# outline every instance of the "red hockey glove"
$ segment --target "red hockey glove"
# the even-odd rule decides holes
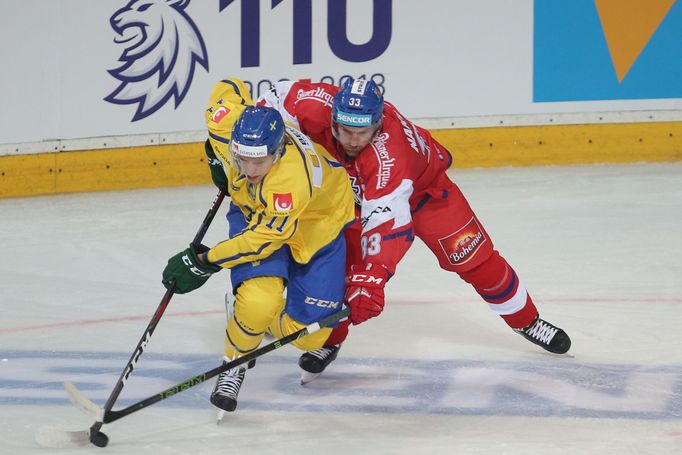
[[[384,292],[384,287],[388,279],[388,271],[381,265],[368,263],[367,265],[351,265],[351,273],[346,279],[346,301],[351,310],[350,318],[353,324],[357,325],[371,318],[379,315],[382,311],[385,303]]]

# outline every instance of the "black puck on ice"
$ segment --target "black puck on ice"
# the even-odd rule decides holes
[[[98,431],[97,433],[91,435],[90,438],[91,443],[98,447],[106,447],[108,443],[108,437],[103,433]]]

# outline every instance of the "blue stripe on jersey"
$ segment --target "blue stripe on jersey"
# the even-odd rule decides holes
[[[502,300],[506,298],[514,289],[518,280],[517,276],[514,271],[514,270],[510,268],[512,274],[512,278],[509,285],[505,290],[498,294],[494,295],[486,295],[480,294],[482,298],[486,301],[493,301]]]
[[[325,157],[325,159],[329,165],[333,168],[336,168],[343,167],[342,164],[337,161],[329,159],[330,158]]]
[[[244,229],[240,232],[231,237],[230,239],[243,235],[248,230],[253,231],[263,222],[264,214],[260,213],[258,216],[258,220],[254,223],[254,225]],[[241,253],[229,258],[227,258],[214,262],[214,264],[220,264],[238,257],[249,255],[258,254],[262,251],[264,247],[269,245],[273,242],[269,242],[262,246],[254,253],[242,254]],[[298,225],[298,220],[296,220],[294,224],[293,230],[290,236],[285,239],[285,241],[289,240],[296,233]],[[284,226],[288,220],[288,215],[276,229],[280,232],[282,232]],[[271,217],[271,219],[265,226],[271,229],[274,222],[278,217]]]
[[[225,258],[214,262],[214,264],[220,265],[221,264],[239,259],[239,258],[256,255],[260,254],[263,250],[269,246],[273,242],[265,242],[258,250],[254,251],[245,253],[239,253],[231,257]]]
[[[262,192],[265,185],[265,179],[267,178],[267,174],[261,179],[259,190],[259,199],[263,206],[267,208],[267,204],[263,196],[263,194]]]
[[[247,231],[252,230],[250,231],[255,230],[262,221],[263,215],[263,213],[260,213],[256,222],[253,226],[245,226],[241,231],[230,237],[230,239],[231,239],[244,234]],[[243,206],[250,209],[248,210],[252,210],[247,206]],[[251,216],[255,212],[252,212]],[[248,221],[250,222],[250,218]]]
[[[222,143],[229,144],[230,142],[230,140],[221,136],[215,134],[209,131],[209,136],[215,140]]]
[[[420,210],[423,206],[431,197],[429,194],[425,194],[415,207],[411,212],[413,214]]]
[[[383,240],[391,240],[400,237],[404,236],[406,237],[406,241],[410,242],[414,240],[414,236],[412,232],[412,227],[408,228],[408,229],[394,233],[394,234],[387,235],[383,237]]]
[[[264,214],[262,211],[261,213],[259,213],[257,222],[250,228],[250,230],[254,231],[263,220]]]
[[[242,106],[247,104],[237,85],[233,81],[227,80],[221,80],[221,82],[225,83],[233,87],[235,93],[241,97],[241,102]]]

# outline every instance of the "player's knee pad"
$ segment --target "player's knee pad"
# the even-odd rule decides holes
[[[234,317],[240,325],[249,332],[264,332],[273,320],[278,317],[284,306],[284,283],[281,277],[265,276],[267,277],[257,277],[246,280],[237,289],[235,304]]]
[[[226,333],[228,349],[230,345],[240,353],[248,352],[256,348],[260,343],[265,332],[272,322],[277,319],[284,306],[284,299],[283,295],[284,285],[282,278],[278,277],[256,277],[244,281],[237,289],[234,312],[232,318],[228,321]]]
[[[463,279],[472,285],[479,294],[488,304],[490,309],[504,319],[507,324],[514,328],[524,327],[531,322],[537,314],[537,310],[531,298],[526,289],[515,272],[507,262],[496,250],[492,255],[477,267],[469,271],[459,274]]]

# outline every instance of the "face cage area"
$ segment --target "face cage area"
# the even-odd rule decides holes
[[[238,156],[242,156],[235,152],[233,145],[235,141],[230,142],[228,157],[230,166],[235,170],[241,175],[245,175],[244,171],[239,164]],[[273,167],[281,157],[287,142],[287,138],[285,133],[282,140],[273,153],[269,153],[264,156],[273,156],[274,154]]]

